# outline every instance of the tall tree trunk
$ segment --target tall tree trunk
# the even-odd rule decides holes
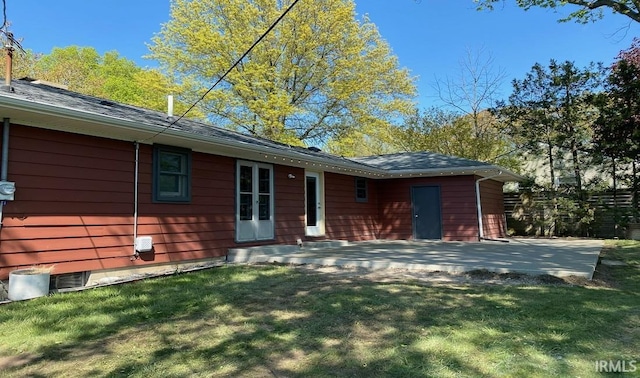
[[[616,162],[615,157],[612,157],[612,177],[613,191],[614,213],[614,237],[618,237],[619,227],[619,213],[618,209],[617,190],[617,181]]]
[[[583,201],[585,199],[583,189],[581,175],[580,161],[578,153],[578,149],[574,139],[572,137],[571,145],[572,157],[575,177],[576,181],[576,187],[578,194],[580,200]]]
[[[552,219],[553,221],[553,227],[548,230],[549,236],[553,236],[555,232],[557,224],[556,223],[556,218],[558,210],[557,198],[556,197],[555,178],[556,180],[554,165],[553,147],[552,143],[548,139],[548,151],[547,149],[550,172],[551,187],[550,194],[553,211]],[[547,232],[543,232],[543,235],[547,233]]]
[[[555,178],[556,180],[555,173],[554,164],[553,147],[551,143],[548,143],[547,155],[549,164],[549,168],[551,185],[551,191],[555,193]]]
[[[574,137],[572,137],[570,146],[572,155],[572,159],[576,183],[576,187],[578,203],[579,207],[576,215],[582,219],[585,214],[584,211],[587,211],[587,205],[586,196],[583,187],[581,175],[580,161],[578,151],[577,145],[575,141]],[[578,221],[574,223],[574,227],[577,226],[576,229],[580,234],[582,236],[588,236],[588,227],[582,220],[578,220]],[[572,132],[576,132],[573,129]]]
[[[637,161],[635,158],[632,162],[633,185],[633,196],[632,200],[633,212],[633,217],[634,223],[638,223],[639,203],[639,198],[638,194],[639,190],[638,179],[637,165]]]

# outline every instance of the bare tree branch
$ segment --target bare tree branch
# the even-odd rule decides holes
[[[552,8],[556,8],[568,4],[579,6],[581,8],[560,21],[565,21],[574,20],[581,23],[585,23],[596,20],[602,17],[601,8],[608,8],[614,12],[625,16],[636,22],[640,22],[640,0],[516,0],[518,6],[526,10],[533,7]],[[501,2],[505,4],[506,0],[473,0],[478,10],[483,10],[485,9],[492,10],[494,3]],[[599,12],[593,13],[597,10]]]
[[[467,49],[465,57],[459,62],[460,70],[458,77],[454,80],[448,77],[444,79],[436,79],[434,87],[443,103],[465,114],[469,114],[472,120],[475,136],[480,138],[485,128],[481,123],[480,114],[485,110],[493,106],[499,95],[499,90],[506,77],[506,71],[501,67],[496,68],[491,54],[481,49],[475,52]]]
[[[640,22],[640,16],[639,9],[637,1],[632,1],[633,7],[626,5],[630,2],[623,0],[621,1],[605,0],[587,1],[581,0],[568,0],[567,3],[582,6],[591,10],[597,9],[603,7],[607,7],[612,9],[616,12],[624,15],[632,19],[637,22]]]

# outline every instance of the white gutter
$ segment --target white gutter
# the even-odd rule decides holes
[[[311,155],[304,154],[294,150],[288,150],[284,148],[271,147],[248,143],[238,140],[217,138],[198,134],[194,134],[179,130],[168,129],[160,136],[168,136],[186,141],[210,144],[213,147],[231,147],[242,152],[260,153],[298,160],[303,160],[319,164],[375,174],[385,175],[388,171],[368,166],[348,160],[341,162]],[[89,122],[101,125],[115,127],[140,134],[135,140],[143,140],[147,137],[156,135],[160,129],[164,129],[167,125],[151,125],[138,122],[80,110],[58,107],[46,104],[22,100],[7,96],[1,96],[0,106],[5,106],[16,110],[56,116],[83,122]],[[43,125],[39,127],[51,128]]]
[[[294,161],[302,161],[317,164],[319,169],[352,174],[374,175],[383,178],[420,177],[430,177],[450,175],[472,175],[485,176],[481,173],[490,174],[498,170],[502,176],[511,177],[516,181],[523,180],[522,176],[499,167],[491,165],[417,170],[388,170],[361,163],[344,158],[340,160],[323,158],[284,147],[273,147],[250,143],[232,139],[224,139],[172,129],[167,129],[159,137],[170,137],[174,146],[177,139],[189,144],[181,146],[186,148],[194,144],[204,144],[213,149],[231,149],[238,152],[235,157],[240,157],[244,154],[263,154],[264,161],[277,163],[287,159]],[[126,140],[133,141],[143,141],[158,134],[158,131],[164,129],[166,125],[151,125],[114,117],[108,115],[61,107],[0,95],[0,106],[5,106],[16,110],[56,116],[79,121],[114,127],[138,134]],[[41,127],[52,128],[47,125],[37,125]],[[309,167],[301,162],[299,166]],[[200,149],[200,152],[213,152]],[[221,150],[216,153],[223,154]]]
[[[389,178],[410,177],[429,177],[455,175],[475,175],[485,177],[494,178],[498,176],[502,176],[506,178],[512,178],[515,182],[524,179],[521,175],[515,173],[498,166],[490,165],[482,165],[480,166],[454,167],[416,170],[385,170],[386,174]]]
[[[481,197],[480,192],[480,182],[494,178],[500,176],[504,172],[500,171],[496,175],[485,177],[476,180],[475,185],[476,191],[477,213],[478,218],[479,236],[479,241],[485,239],[484,235],[482,215]]]

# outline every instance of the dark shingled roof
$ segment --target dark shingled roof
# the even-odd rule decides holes
[[[493,165],[483,162],[425,151],[423,152],[411,152],[390,154],[352,158],[352,160],[378,168],[392,171],[397,170],[409,171],[414,170],[427,170],[457,168],[491,168]]]
[[[124,104],[104,99],[86,95],[42,84],[33,84],[22,80],[11,83],[15,91],[4,95],[12,97],[27,99],[33,102],[60,106],[66,108],[137,122],[141,124],[163,127],[169,126],[177,117],[171,118],[165,113]],[[290,146],[258,137],[251,136],[187,118],[183,118],[177,123],[171,126],[172,129],[205,136],[213,136],[221,139],[236,140],[278,148],[289,148]]]
[[[172,125],[176,118],[170,117],[165,113],[119,103],[62,89],[44,84],[38,84],[23,80],[12,81],[13,91],[0,91],[0,107],[9,97],[20,101],[22,109],[35,111],[38,104],[51,109],[43,112],[54,112],[53,109],[66,110],[79,114],[97,116],[104,124],[107,131],[109,126],[126,123],[148,127],[146,132],[152,133],[154,129],[161,131],[168,127],[173,132],[188,135],[195,139],[199,136],[210,141],[229,146],[246,146],[293,158],[306,159],[326,164],[325,168],[334,170],[367,173],[382,177],[401,176],[408,172],[414,171],[418,174],[441,174],[440,170],[452,170],[446,174],[477,174],[483,176],[498,170],[505,173],[499,180],[520,180],[519,176],[491,164],[429,152],[402,153],[354,158],[346,158],[323,152],[317,149],[293,146],[254,136],[244,134],[195,120],[184,118]],[[472,172],[463,171],[467,168],[472,168]]]
[[[12,81],[13,92],[1,92],[2,96],[24,99],[36,103],[46,104],[68,109],[100,115],[107,117],[136,122],[140,124],[164,128],[170,125],[177,117],[170,117],[165,113],[120,103],[105,99],[82,94],[43,84],[34,84],[27,80]],[[221,141],[233,141],[294,152],[304,155],[323,159],[330,163],[349,163],[353,165],[360,166],[364,169],[371,168],[362,163],[357,162],[318,150],[285,144],[258,137],[237,132],[200,121],[187,118],[183,118],[169,128],[173,130],[215,138]]]

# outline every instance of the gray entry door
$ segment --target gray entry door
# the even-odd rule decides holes
[[[440,188],[437,186],[421,186],[417,187],[412,187],[413,232],[414,239],[442,239],[441,205],[440,200]]]

